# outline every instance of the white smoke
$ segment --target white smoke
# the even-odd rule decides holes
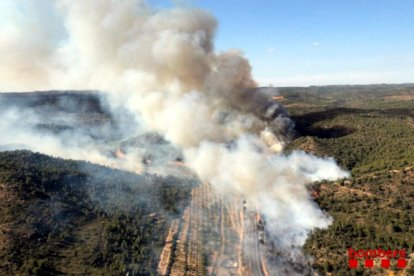
[[[323,179],[331,180],[348,176],[330,159],[322,159],[300,152],[285,155],[281,152],[288,139],[293,125],[281,106],[271,100],[268,91],[258,90],[252,76],[249,62],[236,50],[216,54],[213,45],[216,21],[209,13],[196,9],[182,9],[154,10],[143,1],[137,0],[116,1],[112,0],[60,0],[56,1],[8,1],[3,5],[16,14],[0,27],[0,54],[7,57],[0,63],[0,82],[2,90],[65,89],[96,89],[109,92],[113,104],[122,105],[135,112],[148,129],[160,132],[173,143],[182,147],[186,161],[198,174],[202,180],[212,183],[217,189],[230,196],[240,196],[257,205],[267,218],[271,231],[284,237],[284,246],[303,245],[308,232],[316,227],[326,227],[331,219],[313,203],[306,189],[306,184]],[[45,17],[51,9],[57,16]],[[41,4],[35,8],[33,2]],[[22,10],[30,12],[22,14]]]
[[[186,150],[186,158],[202,180],[210,182],[225,195],[237,195],[241,198],[246,199],[250,206],[257,206],[266,218],[269,225],[269,229],[274,236],[282,237],[280,246],[288,247],[292,245],[299,246],[304,244],[308,232],[316,227],[325,228],[332,220],[313,203],[306,188],[307,183],[323,179],[334,180],[340,177],[346,177],[347,173],[341,170],[332,159],[322,159],[297,151],[289,155],[275,154],[266,150],[266,145],[253,136],[242,136],[237,140],[236,144],[231,147],[222,144],[203,142],[200,147]]]
[[[142,172],[144,168],[141,162],[142,157],[138,153],[124,155],[122,158],[117,158],[104,143],[99,143],[83,128],[78,125],[76,129],[65,130],[58,134],[51,131],[43,131],[38,127],[48,123],[56,123],[63,126],[69,126],[80,123],[76,119],[71,117],[66,114],[56,114],[53,120],[49,119],[30,108],[12,107],[7,106],[0,101],[0,150],[8,150],[25,149],[48,154],[53,156],[67,159],[82,160],[91,162],[105,166],[126,170],[138,173]]]

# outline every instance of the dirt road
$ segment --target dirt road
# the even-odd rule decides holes
[[[261,259],[256,210],[245,210],[242,199],[226,198],[215,191],[209,183],[204,183],[192,190],[192,200],[190,205],[185,209],[182,218],[173,222],[160,257],[158,272],[162,275],[215,275],[219,276],[232,275],[252,275],[257,276],[264,275],[262,267],[264,263]]]

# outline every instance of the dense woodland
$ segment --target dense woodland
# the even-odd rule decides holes
[[[22,274],[27,275],[45,275],[67,273],[120,275],[128,272],[132,275],[155,275],[159,256],[171,219],[177,217],[188,202],[194,182],[171,177],[165,178],[152,175],[137,175],[84,162],[64,160],[26,151],[0,152],[0,275]]]
[[[283,100],[296,124],[296,137],[287,150],[302,149],[320,156],[333,156],[341,166],[349,170],[353,176],[349,179],[333,182],[322,182],[313,184],[310,189],[317,203],[333,217],[334,221],[328,229],[320,229],[313,232],[305,246],[306,251],[315,257],[314,267],[321,272],[336,275],[364,275],[375,274],[382,275],[387,273],[376,265],[375,269],[363,269],[352,270],[348,268],[347,248],[362,249],[406,249],[410,255],[414,250],[414,85],[375,85],[371,86],[337,86],[281,89]],[[410,256],[411,262],[405,272],[409,275],[414,275],[414,262]],[[394,265],[391,270],[399,271]]]

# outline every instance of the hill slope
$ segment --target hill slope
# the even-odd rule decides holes
[[[312,185],[311,190],[316,202],[335,219],[327,230],[316,230],[308,240],[305,248],[315,259],[315,266],[318,270],[335,275],[366,274],[384,275],[385,271],[380,269],[378,263],[373,270],[361,268],[357,271],[348,269],[347,249],[351,247],[355,249],[405,249],[411,254],[414,250],[414,134],[414,85],[374,85],[370,86],[337,86],[281,89],[285,104],[296,123],[297,137],[289,146],[288,150],[302,149],[320,156],[331,156],[352,173],[352,179],[336,182],[323,182]],[[414,262],[411,257],[406,273],[414,273]],[[402,272],[393,267],[396,272]]]
[[[132,274],[147,275],[154,273],[158,263],[159,253],[165,239],[171,219],[179,215],[184,206],[188,203],[193,182],[189,180],[177,179],[172,177],[164,178],[152,175],[139,175],[111,169],[84,162],[64,160],[26,151],[0,152],[0,275],[21,274],[71,274],[75,273],[88,274],[119,274],[128,272]]]

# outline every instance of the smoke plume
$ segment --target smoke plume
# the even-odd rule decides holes
[[[195,8],[177,8],[156,10],[139,0],[126,0],[122,1],[102,0],[76,1],[72,0],[40,1],[6,1],[2,4],[12,16],[0,26],[0,52],[3,59],[0,65],[0,82],[2,90],[65,89],[93,89],[107,92],[113,106],[123,106],[133,112],[144,128],[161,133],[166,139],[182,148],[185,161],[199,176],[202,181],[209,182],[226,196],[245,198],[249,204],[257,207],[266,218],[270,231],[280,238],[280,247],[302,246],[308,233],[316,227],[326,227],[331,219],[313,203],[306,189],[306,184],[323,179],[333,180],[349,175],[338,167],[332,159],[321,159],[303,152],[283,153],[283,148],[289,140],[294,125],[283,108],[271,99],[272,90],[258,89],[252,76],[249,62],[238,49],[217,53],[214,48],[214,38],[217,22],[211,14]]]

